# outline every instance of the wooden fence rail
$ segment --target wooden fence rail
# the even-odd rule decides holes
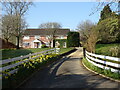
[[[2,78],[2,75],[4,75],[4,74],[2,74],[2,72],[6,71],[6,70],[9,70],[12,69],[11,71],[8,71],[8,73],[13,74],[18,71],[18,68],[14,68],[26,62],[30,61],[31,59],[36,59],[36,58],[39,58],[40,56],[42,56],[42,55],[47,55],[48,54],[56,53],[57,52],[58,53],[59,52],[59,48],[49,49],[49,50],[41,51],[41,52],[34,53],[32,54],[31,53],[27,55],[24,56],[16,57],[11,59],[0,60],[1,65],[5,65],[6,66],[0,67],[0,80]],[[11,64],[7,65],[8,63],[11,63]],[[15,62],[15,63],[12,64],[12,62]],[[32,56],[35,56],[35,57],[32,57]],[[16,62],[17,60],[18,62]],[[6,65],[5,64],[6,64]],[[13,69],[12,69],[13,68]]]
[[[84,52],[86,52],[86,56],[85,54],[87,60],[94,65],[100,68],[110,70],[113,72],[119,72],[120,74],[120,58],[113,57],[101,55],[91,53],[87,51]]]

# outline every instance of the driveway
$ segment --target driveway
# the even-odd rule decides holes
[[[38,71],[36,74],[20,87],[21,88],[117,88],[119,87],[120,89],[120,83],[116,82],[110,80],[93,73],[89,71],[83,66],[81,62],[82,58],[82,48],[78,48],[78,50],[71,54],[67,56],[62,59],[55,62],[42,70]]]

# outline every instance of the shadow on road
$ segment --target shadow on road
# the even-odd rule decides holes
[[[70,56],[71,57],[65,57],[62,59],[52,63],[52,64],[47,67],[46,67],[38,72],[30,79],[19,88],[23,88],[21,89],[26,88],[95,88],[101,85],[105,88],[106,87],[107,89],[109,85],[104,85],[105,83],[109,81],[109,82],[113,82],[105,78],[102,78],[102,79],[96,74],[91,73],[93,74],[90,73],[92,72],[87,71],[87,74],[82,74],[74,73],[73,70],[76,70],[77,72],[77,69],[82,71],[84,68],[84,66],[83,68],[81,64],[81,67],[74,69],[72,69],[72,65],[75,64],[71,62],[74,62],[76,62],[78,60],[79,62],[81,58],[74,57]],[[65,62],[70,62],[72,63],[70,64],[65,73],[62,73],[57,75],[58,70],[64,63]],[[68,68],[71,67],[71,70]],[[70,74],[67,74],[68,73]]]

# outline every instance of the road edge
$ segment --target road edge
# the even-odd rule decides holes
[[[82,59],[82,64],[87,70],[99,75],[110,80],[120,83],[120,81],[118,80],[116,80],[112,78],[106,76],[102,74],[100,74],[88,68],[83,62],[83,61]]]

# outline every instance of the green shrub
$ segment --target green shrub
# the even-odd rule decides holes
[[[67,38],[67,47],[79,47],[80,45],[79,33],[77,32],[69,32]]]
[[[44,44],[40,47],[42,48],[46,48],[48,47]]]
[[[120,44],[119,46],[111,47],[109,51],[110,51],[112,56],[120,57]]]

